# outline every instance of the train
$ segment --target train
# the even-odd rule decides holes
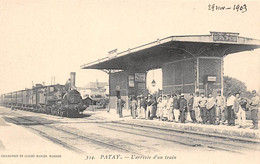
[[[9,107],[13,109],[17,109],[29,111],[42,113],[54,115],[64,117],[78,117],[91,103],[92,105],[92,100],[89,98],[82,99],[81,95],[77,90],[75,86],[75,72],[71,72],[71,78],[67,81],[65,85],[58,84],[45,86],[41,84],[37,84],[30,89],[26,89],[13,92],[4,94],[1,95],[0,99],[0,103],[2,106]]]

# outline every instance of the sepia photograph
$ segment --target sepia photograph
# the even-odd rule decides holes
[[[216,164],[256,164],[260,163],[260,132],[258,123],[260,114],[260,0],[107,0],[0,0],[0,164],[48,164],[127,163]]]

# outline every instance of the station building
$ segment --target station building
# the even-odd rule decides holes
[[[82,69],[96,69],[104,71],[109,74],[109,83],[110,105],[111,108],[116,108],[116,97],[120,95],[128,103],[128,97],[132,95],[147,95],[146,81],[147,71],[160,68],[162,69],[162,90],[163,94],[181,93],[188,94],[193,93],[197,90],[206,94],[211,93],[216,94],[217,90],[222,90],[223,94],[223,58],[229,54],[245,51],[251,51],[257,48],[260,48],[260,40],[239,36],[239,33],[221,32],[210,32],[210,35],[196,35],[172,36],[161,39],[133,48],[121,52],[117,52],[116,49],[109,52],[107,57],[98,60],[81,66]]]

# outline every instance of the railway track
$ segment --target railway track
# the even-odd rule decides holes
[[[81,150],[83,149],[78,148],[72,144],[68,143],[67,139],[72,139],[78,142],[80,140],[86,143],[87,144],[91,143],[92,144],[98,145],[98,149],[101,151],[103,150],[104,152],[109,151],[115,151],[123,153],[129,153],[139,155],[142,153],[134,151],[128,148],[125,148],[125,145],[121,144],[116,144],[105,141],[109,139],[97,139],[93,137],[97,137],[94,135],[83,133],[69,131],[64,129],[64,128],[46,124],[39,122],[39,121],[21,117],[11,118],[13,117],[7,117],[7,119],[12,120],[12,122],[18,125],[22,125],[36,132],[43,137],[52,141],[68,149],[77,153],[83,154],[86,153],[86,150]],[[42,127],[29,126],[32,125],[37,125]],[[24,122],[22,120],[28,121],[26,123],[22,123]],[[52,137],[54,136],[60,136],[58,137]]]
[[[141,147],[144,149],[138,149],[139,145],[135,142],[123,142],[123,140],[118,141],[113,138],[104,136],[103,134],[99,135],[78,129],[73,127],[76,123],[96,123],[101,132],[103,129],[112,132],[122,133],[133,138],[144,138],[145,141],[148,137],[149,138],[171,144],[174,143],[184,146],[205,149],[209,151],[219,150],[220,151],[236,153],[244,153],[247,151],[260,151],[259,147],[259,143],[252,141],[245,141],[238,139],[232,139],[223,137],[213,136],[186,131],[177,130],[172,128],[168,129],[161,127],[152,127],[147,125],[131,123],[123,121],[98,121],[88,118],[85,122],[85,119],[74,122],[70,119],[61,121],[57,120],[52,120],[52,118],[44,117],[25,116],[19,113],[4,113],[7,119],[16,124],[24,126],[30,129],[43,137],[72,151],[83,154],[87,152],[86,148],[82,148],[77,142],[96,147],[101,151],[113,151],[123,153],[141,155],[145,149],[149,149],[155,153],[156,149],[149,147]]]
[[[219,150],[236,153],[243,153],[243,150],[255,150],[260,151],[259,147],[260,145],[255,143],[256,142],[240,141],[238,144],[237,142],[230,139],[225,139],[217,137],[212,137],[182,132],[177,132],[174,130],[170,130],[158,128],[144,126],[140,125],[124,123],[120,122],[114,122],[112,123],[103,123],[99,127],[112,130],[119,132],[128,133],[133,135],[137,135],[157,139],[163,140],[176,143],[183,145],[194,147],[204,147],[212,149]]]

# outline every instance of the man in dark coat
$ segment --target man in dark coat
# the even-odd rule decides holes
[[[194,97],[193,94],[190,94],[191,97],[188,103],[188,105],[190,116],[192,120],[193,123],[197,122],[195,116],[195,112],[193,108]]]
[[[260,107],[260,99],[258,95],[257,95],[255,90],[252,91],[253,97],[251,98],[250,107],[251,108],[249,108],[251,112],[252,121],[253,125],[252,129],[253,129],[257,130],[258,128],[258,111]]]
[[[132,113],[131,113],[134,120],[136,118],[137,114],[137,101],[135,97],[133,95],[132,97],[131,106]]]
[[[118,96],[117,105],[117,106],[119,113],[119,117],[122,118],[123,117],[122,112],[122,108],[124,107],[125,101],[121,99],[121,96]]]
[[[180,117],[181,123],[185,123],[185,111],[187,108],[187,101],[184,97],[184,94],[181,94],[179,104],[180,113]]]

